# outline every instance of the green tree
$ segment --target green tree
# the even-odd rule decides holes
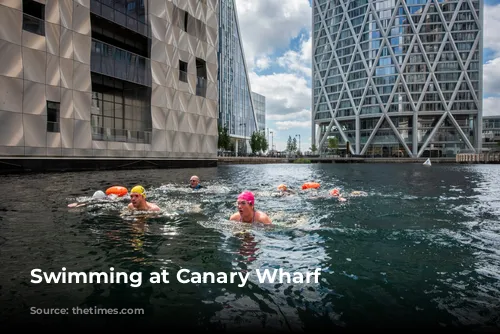
[[[256,154],[259,150],[260,152],[260,138],[258,132],[253,132],[250,139],[250,144],[252,153]]]
[[[290,135],[287,141],[286,151],[289,152],[293,151],[292,150],[293,145],[292,143],[292,139]]]
[[[310,150],[311,150],[314,155],[317,150],[317,148],[315,144],[312,144],[311,148],[310,146]]]
[[[230,147],[230,139],[227,127],[221,127],[219,124],[218,129],[219,134],[218,139],[218,148],[225,149],[223,150],[228,150]]]
[[[294,137],[292,141],[292,143],[291,152],[295,152],[293,153],[297,152],[298,147],[297,146],[297,139]]]
[[[260,149],[263,151],[261,152],[266,152],[268,149],[269,145],[267,139],[266,139],[264,131],[263,131],[259,133],[260,137]]]
[[[338,146],[338,138],[334,137],[330,137],[329,139],[328,137],[328,148],[333,149],[335,149],[335,153]]]

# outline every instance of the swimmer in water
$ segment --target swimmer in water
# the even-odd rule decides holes
[[[146,201],[146,195],[144,187],[137,185],[131,189],[130,194],[130,198],[131,202],[128,206],[129,210],[152,211],[160,211],[160,208],[156,204],[152,203]]]
[[[287,196],[291,195],[296,194],[296,192],[290,189],[284,184],[280,184],[277,188],[279,192],[277,196],[281,197],[282,196]]]
[[[337,188],[334,188],[334,189],[330,191],[330,195],[334,197],[337,197],[340,202],[344,202],[347,201],[342,195],[340,192],[341,191]]]
[[[249,191],[244,191],[238,196],[237,200],[238,212],[234,213],[230,218],[231,221],[237,221],[246,223],[250,223],[259,222],[265,224],[272,224],[271,220],[268,215],[261,211],[256,211],[254,206],[255,202],[254,194]]]
[[[187,186],[193,190],[197,190],[202,188],[206,188],[204,186],[200,184],[200,180],[198,176],[194,175],[190,177],[190,184]]]
[[[114,201],[119,197],[113,194],[107,195],[102,191],[100,189],[93,194],[91,199],[83,202],[77,203],[79,202],[68,204],[68,207],[72,208],[79,207],[87,206],[87,205],[106,202]]]

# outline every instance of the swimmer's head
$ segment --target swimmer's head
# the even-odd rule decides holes
[[[254,205],[255,198],[253,193],[249,191],[244,191],[238,196],[237,200],[240,201],[245,201],[252,205]]]
[[[146,197],[145,190],[143,186],[137,185],[131,189],[130,194],[134,194],[133,193],[142,195],[145,199]]]
[[[281,184],[276,188],[281,191],[285,191],[287,190],[287,186],[285,184]]]
[[[340,193],[339,189],[335,188],[334,189],[330,191],[330,195],[333,196],[339,196],[340,194]]]
[[[106,197],[106,195],[103,191],[99,190],[95,192],[92,196],[92,198],[97,199],[101,199]]]

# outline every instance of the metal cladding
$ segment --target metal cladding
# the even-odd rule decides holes
[[[105,6],[105,1],[73,0],[55,0],[33,1],[11,0],[0,2],[0,48],[0,156],[43,157],[125,158],[130,157],[181,158],[198,159],[215,158],[217,153],[218,88],[217,84],[218,0],[182,0],[177,1],[155,0],[143,1],[147,11],[144,27],[148,28],[150,55],[146,65],[150,84],[146,88],[151,90],[150,106],[151,126],[149,130],[150,139],[144,142],[130,140],[128,128],[121,128],[123,134],[120,140],[95,140],[92,113],[93,44],[91,14],[97,12],[93,6]],[[187,31],[183,31],[177,22],[172,22],[175,9],[185,11],[191,18]],[[187,83],[179,80],[179,59],[187,63]],[[197,76],[196,58],[204,60],[206,65],[205,78]],[[124,77],[115,77],[124,80],[134,81],[133,68],[127,68]],[[25,12],[28,1],[33,6],[30,10],[36,11],[40,3],[43,7],[38,18],[33,12]],[[204,94],[196,94],[202,86]],[[116,129],[107,129],[111,134]]]
[[[482,52],[483,2],[475,0],[415,0],[411,1],[397,0],[313,0],[313,86],[312,141],[323,151],[327,150],[330,137],[338,139],[339,147],[349,149],[351,154],[363,154],[375,156],[453,156],[462,151],[477,151],[481,149],[482,115]]]

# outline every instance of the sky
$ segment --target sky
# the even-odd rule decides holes
[[[311,146],[311,63],[312,47],[311,43],[312,11],[310,0],[235,0],[243,45],[250,82],[251,90],[266,97],[266,128],[273,132],[272,140],[277,150],[285,150],[287,141],[290,136],[299,140],[302,152],[309,151]],[[484,29],[483,76],[483,115],[500,115],[500,63],[500,0],[485,0],[484,17]],[[271,148],[271,134],[268,144]]]

